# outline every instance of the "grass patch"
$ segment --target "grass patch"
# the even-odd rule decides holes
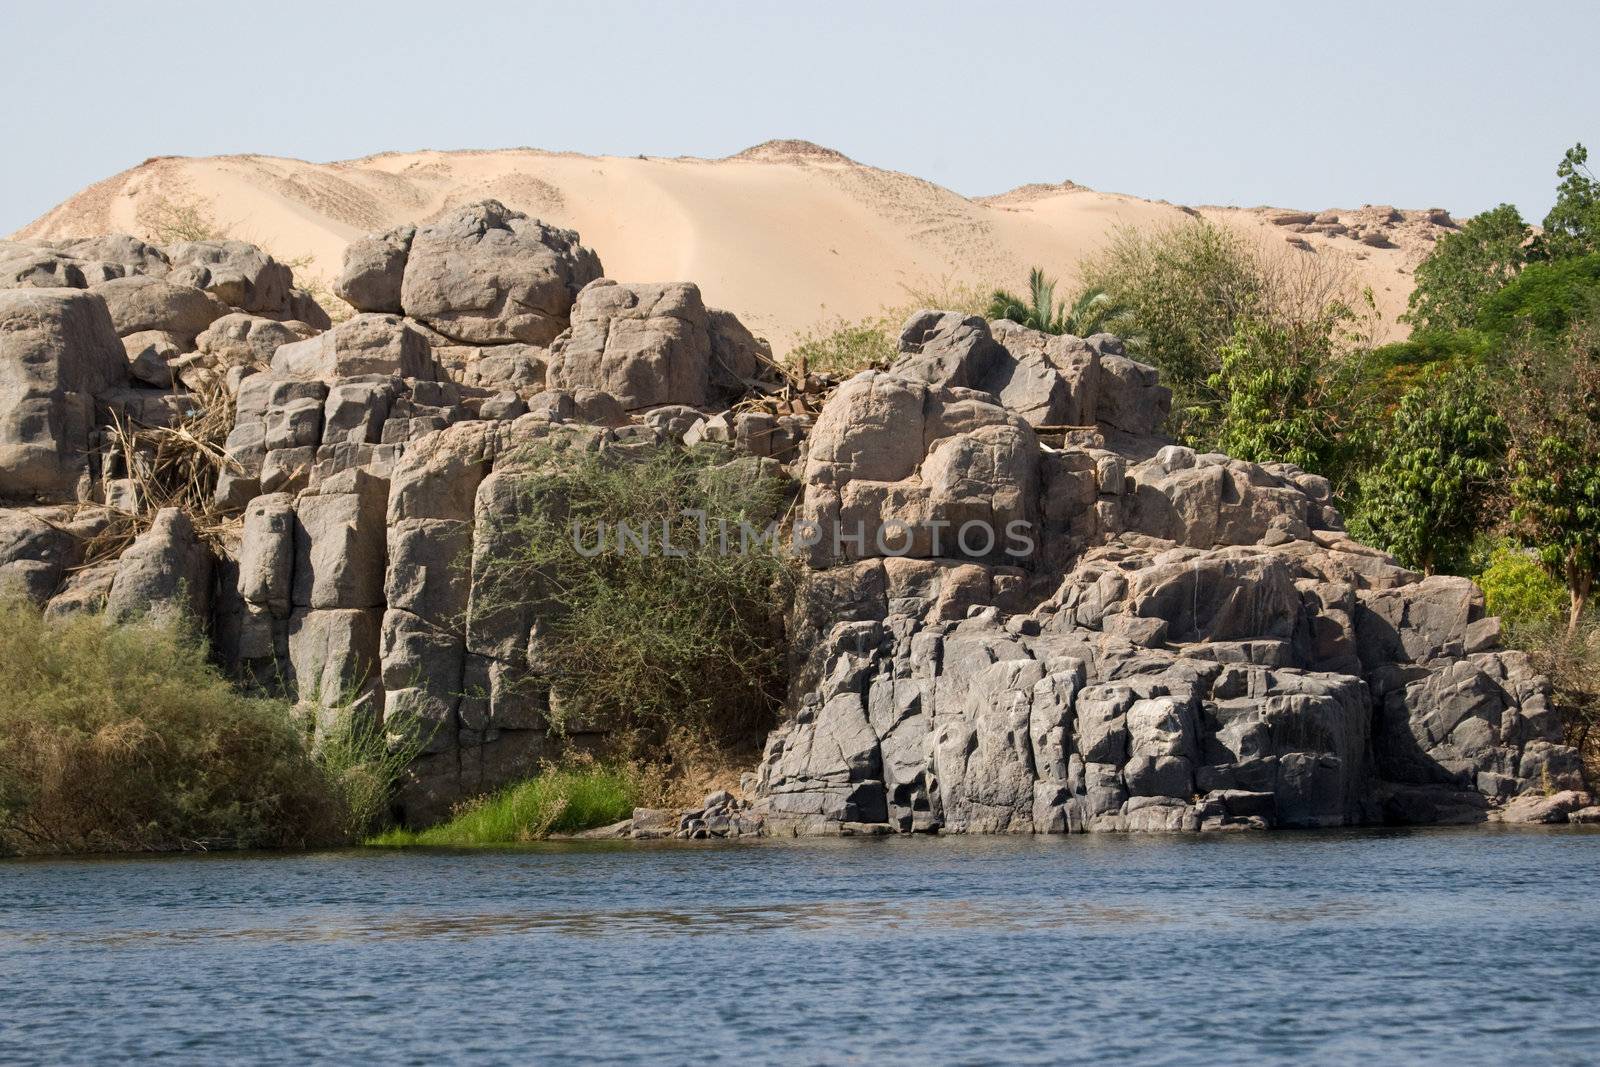
[[[623,769],[595,766],[575,768],[550,768],[538,776],[476,801],[444,824],[418,831],[397,829],[370,839],[367,844],[378,847],[432,846],[437,847],[494,845],[534,841],[552,834],[573,833],[618,822],[631,816],[639,790],[633,775]]]
[[[837,320],[814,328],[800,335],[784,361],[796,375],[814,374],[843,379],[868,369],[885,369],[897,357],[900,325],[886,315],[854,321]]]

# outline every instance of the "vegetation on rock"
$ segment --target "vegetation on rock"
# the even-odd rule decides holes
[[[1042,269],[1035,267],[1030,272],[1027,297],[1021,297],[1001,288],[993,292],[985,317],[991,320],[1005,319],[1044,333],[1055,335],[1070,334],[1084,338],[1101,332],[1123,333],[1129,317],[1104,290],[1085,288],[1070,300],[1057,302],[1055,298],[1056,282],[1046,277]]]
[[[527,454],[517,507],[498,521],[497,548],[482,562],[484,610],[499,611],[537,603],[548,610],[537,672],[551,691],[551,719],[556,726],[598,721],[657,750],[680,731],[721,746],[758,744],[782,701],[786,677],[782,622],[789,577],[782,546],[765,535],[786,508],[791,486],[775,464],[715,447],[594,450],[543,444]]]
[[[353,841],[382,823],[393,774],[405,754],[385,755],[380,744],[354,736],[314,754],[304,730],[283,701],[241,695],[208,659],[204,643],[175,624],[152,619],[120,626],[93,614],[48,621],[29,602],[9,598],[0,603],[0,850],[25,854],[313,846]]]

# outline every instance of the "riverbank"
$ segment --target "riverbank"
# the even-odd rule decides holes
[[[1582,889],[1600,880],[1600,835],[1576,828],[1479,828],[1208,835],[1103,835],[771,841],[759,845],[608,841],[531,844],[503,850],[416,850],[6,861],[0,883],[0,981],[8,989],[5,1046],[31,1059],[167,1056],[178,1062],[238,1057],[264,1062],[375,1058],[822,1062],[919,1059],[1049,1062],[1081,1057],[1172,1064],[1261,1060],[1562,1063],[1587,1059],[1600,1035],[1591,1011],[1594,944],[1600,943],[1600,902]]]

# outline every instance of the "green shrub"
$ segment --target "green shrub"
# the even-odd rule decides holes
[[[1538,341],[1554,342],[1575,323],[1600,313],[1600,252],[1574,258],[1529,264],[1523,271],[1480,304],[1477,319],[1478,328],[1492,336],[1503,337],[1525,329]]]
[[[1271,252],[1231,230],[1197,219],[1166,228],[1118,230],[1104,249],[1088,258],[1078,269],[1084,292],[1102,293],[1117,312],[1117,329],[1135,340],[1129,351],[1161,369],[1163,382],[1174,390],[1174,405],[1169,430],[1186,443],[1206,451],[1215,448],[1220,410],[1229,400],[1221,354],[1253,322],[1287,334],[1304,335],[1309,327],[1325,323],[1346,329],[1361,304],[1345,268],[1337,259],[1286,252]]]
[[[347,699],[328,716],[333,723],[316,744],[312,757],[337,800],[339,839],[354,842],[389,825],[391,802],[398,782],[429,741],[418,724],[391,714],[380,727],[370,715]]]
[[[770,464],[717,447],[593,450],[566,438],[544,443],[525,455],[517,502],[493,533],[494,548],[477,565],[484,579],[478,611],[522,610],[538,604],[543,618],[534,656],[540,667],[528,683],[549,686],[551,723],[559,728],[574,716],[624,734],[633,730],[642,746],[657,748],[679,729],[736,747],[765,734],[781,701],[786,679],[782,629],[789,575],[781,545],[742,537],[742,525],[761,533],[784,512],[793,486]],[[644,530],[652,548],[646,552],[621,537],[622,523],[636,534]],[[660,538],[665,523],[674,555],[663,550]]]
[[[1388,550],[1407,566],[1420,568],[1425,574],[1462,572],[1479,526],[1502,483],[1507,445],[1507,427],[1494,408],[1492,392],[1481,370],[1465,362],[1441,374],[1429,374],[1404,394],[1395,412],[1374,436],[1375,464],[1360,477],[1360,509],[1350,516],[1350,530],[1359,540]]]
[[[840,320],[800,335],[787,358],[787,364],[793,371],[847,378],[867,369],[884,369],[894,360],[898,352],[899,324],[886,315],[849,322]]]
[[[1532,232],[1513,205],[1501,204],[1466,221],[1457,232],[1444,234],[1415,271],[1415,285],[1402,320],[1414,324],[1418,330],[1438,334],[1472,327],[1481,303],[1517,275],[1527,260],[1526,244]]]
[[[1057,302],[1055,298],[1056,282],[1046,277],[1042,269],[1035,267],[1030,272],[1027,296],[1020,296],[1003,289],[994,290],[984,316],[991,320],[1005,319],[1051,335],[1069,334],[1084,337],[1103,332],[1126,335],[1132,324],[1131,316],[1114,302],[1108,293],[1093,289],[1083,289],[1074,299]],[[1131,347],[1139,346],[1132,339],[1125,336]]]
[[[0,601],[0,849],[23,853],[161,850],[225,847],[296,847],[340,840],[341,802],[282,702],[241,696],[207,660],[203,643],[171,626],[152,621],[119,627],[93,615],[49,622],[25,600]]]
[[[618,822],[631,816],[639,792],[633,779],[625,770],[594,766],[571,769],[548,768],[544,773],[478,801],[444,824],[418,831],[398,829],[369,840],[369,844],[383,847],[492,845],[532,841],[554,833],[573,833]]]
[[[1487,566],[1475,579],[1485,593],[1487,614],[1499,616],[1509,628],[1554,624],[1566,614],[1568,596],[1563,583],[1548,572],[1533,553],[1510,544],[1505,544],[1493,550]]]

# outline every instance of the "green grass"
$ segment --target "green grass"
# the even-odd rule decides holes
[[[380,847],[432,846],[437,847],[493,845],[533,841],[552,834],[573,833],[618,822],[632,815],[637,793],[636,782],[627,772],[601,767],[576,769],[554,769],[481,800],[448,822],[420,831],[397,829],[368,840],[369,845]]]

